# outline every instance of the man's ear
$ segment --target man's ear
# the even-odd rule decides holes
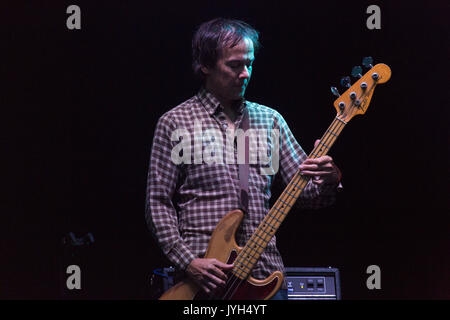
[[[201,71],[204,72],[202,73],[206,75],[210,73],[210,69],[209,68],[205,66],[201,66]]]

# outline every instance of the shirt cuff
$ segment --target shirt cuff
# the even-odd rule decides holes
[[[195,258],[195,257],[191,251],[186,245],[182,243],[179,243],[174,246],[169,254],[170,260],[172,260],[180,270],[184,271],[187,267]]]

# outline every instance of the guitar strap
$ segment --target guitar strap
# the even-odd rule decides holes
[[[248,213],[248,209],[249,177],[249,137],[247,134],[245,137],[245,164],[238,164],[239,168],[240,197],[240,206],[244,213]],[[245,133],[249,128],[249,119],[248,108],[245,107],[243,117],[241,121],[240,127]]]

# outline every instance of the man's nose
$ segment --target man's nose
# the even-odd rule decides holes
[[[240,74],[240,78],[243,79],[248,79],[250,76],[250,71],[249,71],[247,66],[244,66],[244,68]]]

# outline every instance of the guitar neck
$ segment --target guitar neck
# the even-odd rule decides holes
[[[292,179],[273,206],[267,214],[246,244],[234,262],[233,274],[242,279],[246,279],[250,274],[254,266],[272,238],[308,183],[309,179],[302,176],[298,170]],[[307,158],[317,158],[326,155],[342,131],[346,123],[336,117],[324,134],[320,141]]]

